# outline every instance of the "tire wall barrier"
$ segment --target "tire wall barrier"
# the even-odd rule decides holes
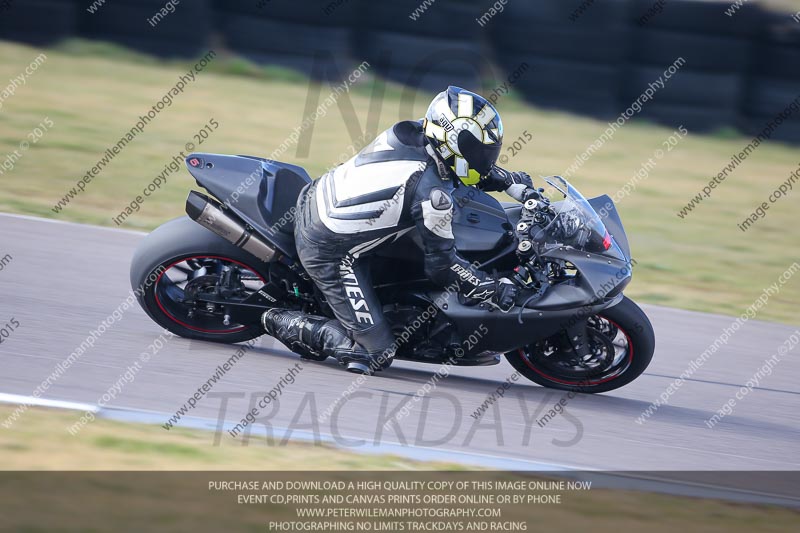
[[[209,49],[212,43],[258,63],[278,65],[298,70],[318,79],[344,79],[365,59],[379,77],[432,93],[451,83],[489,95],[508,82],[530,102],[542,107],[607,119],[623,112],[677,60],[682,59],[680,67],[641,108],[635,118],[706,132],[727,126],[752,134],[781,116],[773,138],[800,143],[800,110],[785,111],[800,95],[800,13],[771,12],[756,0],[739,3],[734,0],[396,0],[387,3],[369,0],[85,0],[0,0],[0,39],[45,46],[73,36],[108,41],[161,57],[192,57]]]

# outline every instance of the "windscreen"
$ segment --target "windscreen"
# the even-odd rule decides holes
[[[610,253],[615,256],[621,255],[621,251],[610,236],[598,214],[581,193],[566,180],[559,175],[543,178],[552,190],[548,194],[551,198],[554,215],[553,219],[543,230],[539,238],[545,241],[568,245],[578,249],[593,253]]]

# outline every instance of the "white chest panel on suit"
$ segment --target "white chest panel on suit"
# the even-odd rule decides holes
[[[395,160],[372,162],[359,165],[354,164],[357,158],[353,158],[320,178],[320,182],[317,186],[316,203],[320,219],[327,228],[334,232],[342,234],[351,234],[397,227],[403,211],[407,181],[414,173],[425,169],[427,163],[410,160]]]

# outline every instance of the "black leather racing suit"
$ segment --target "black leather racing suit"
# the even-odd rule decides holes
[[[380,353],[395,343],[371,283],[368,257],[381,245],[391,242],[408,231],[418,231],[424,244],[426,273],[432,281],[443,286],[457,285],[459,292],[469,299],[480,301],[492,298],[496,284],[487,274],[475,269],[456,252],[451,224],[454,206],[451,197],[455,176],[428,147],[420,122],[404,121],[393,126],[354,157],[312,183],[298,201],[298,216],[295,226],[295,236],[301,262],[327,300],[337,319],[349,332],[352,339],[370,354]],[[494,190],[502,190],[509,184],[493,184]]]

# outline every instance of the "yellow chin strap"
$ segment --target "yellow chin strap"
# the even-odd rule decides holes
[[[481,176],[477,171],[473,169],[468,169],[468,175],[464,177],[460,177],[461,181],[466,185],[470,186],[479,183]]]

